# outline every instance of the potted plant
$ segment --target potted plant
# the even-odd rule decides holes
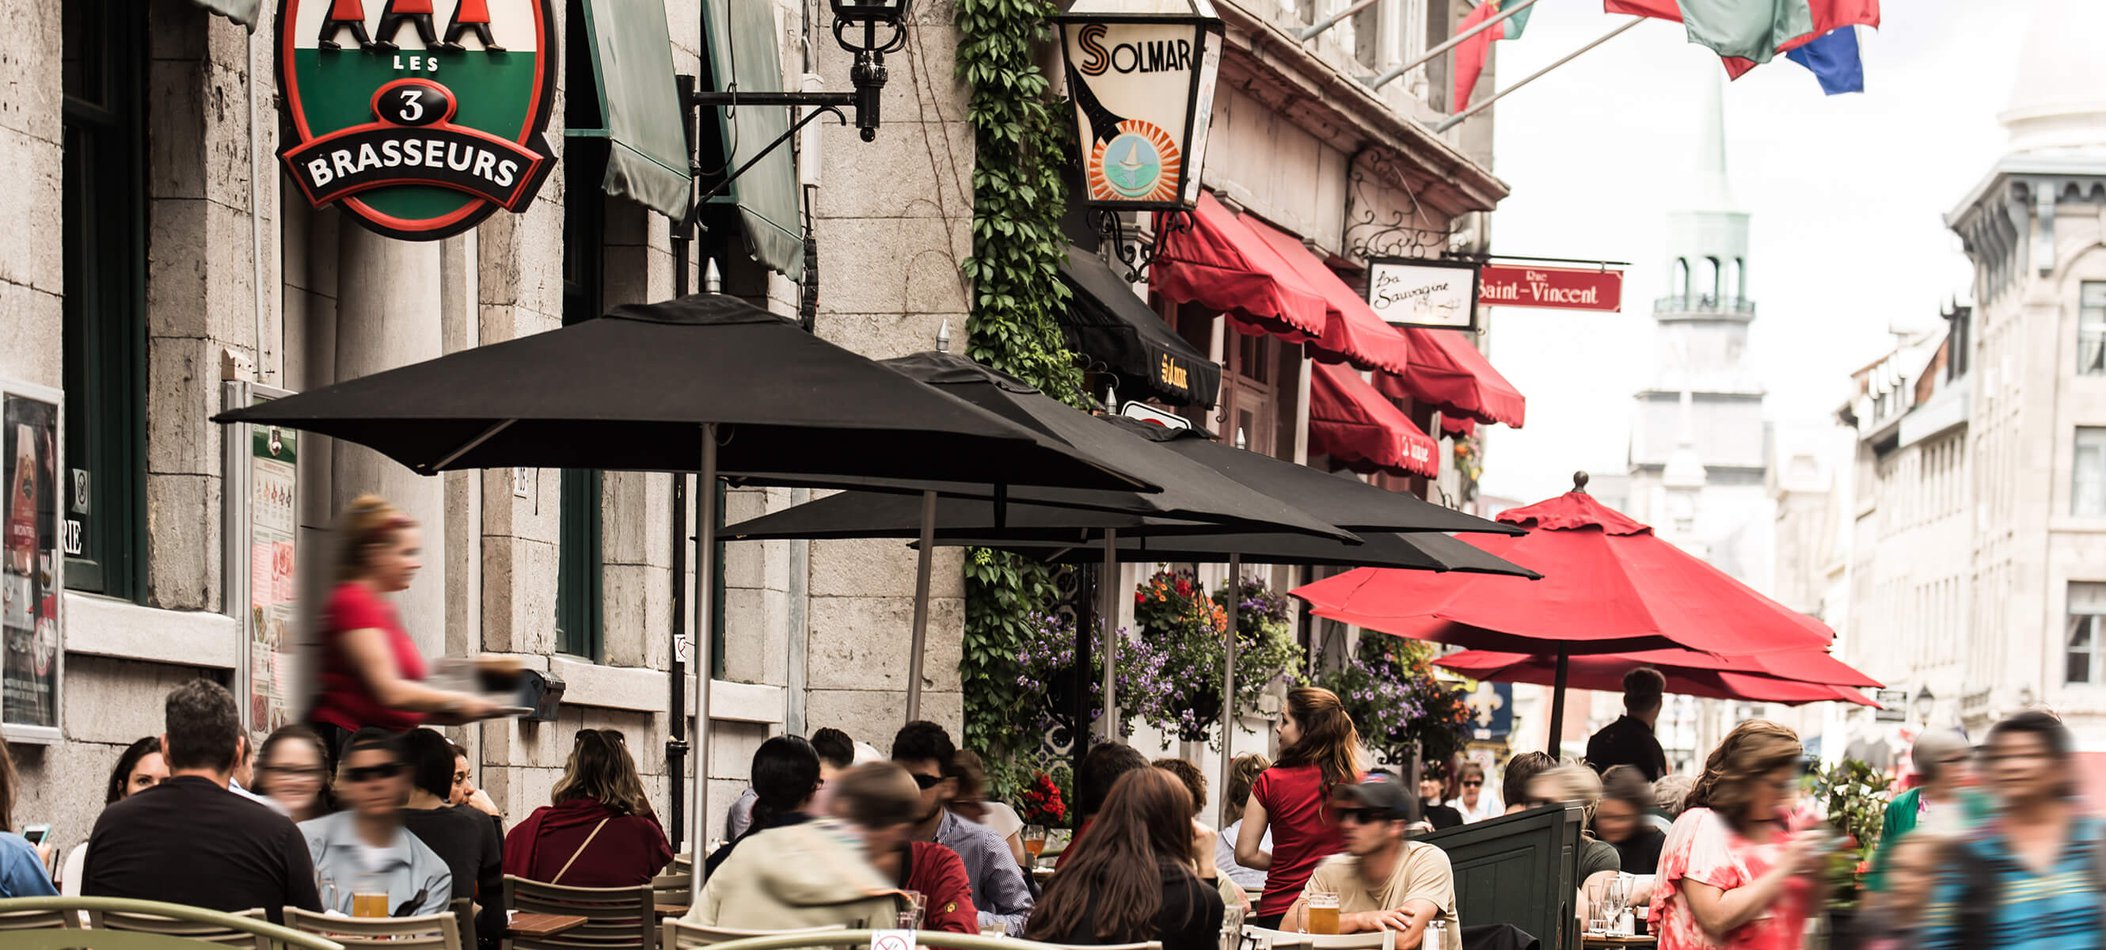
[[[1845,759],[1831,766],[1814,769],[1809,777],[1813,799],[1824,808],[1829,823],[1849,840],[1829,857],[1827,910],[1832,950],[1851,950],[1860,943],[1854,926],[1870,857],[1878,847],[1891,780],[1884,772],[1856,759]]]

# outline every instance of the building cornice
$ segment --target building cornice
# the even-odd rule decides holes
[[[1946,226],[1962,238],[1965,251],[1978,267],[1981,294],[1991,299],[2012,286],[2027,267],[2044,274],[2056,265],[2053,235],[2057,205],[2064,201],[2106,202],[2106,156],[2043,156],[2017,155],[2004,157],[1945,219]]]
[[[1388,151],[1409,176],[1418,200],[1451,216],[1473,211],[1490,212],[1510,191],[1508,185],[1423,125],[1406,116],[1365,85],[1345,75],[1278,24],[1234,2],[1220,2],[1216,7],[1226,26],[1220,82],[1238,88],[1333,147],[1350,154],[1370,147]]]

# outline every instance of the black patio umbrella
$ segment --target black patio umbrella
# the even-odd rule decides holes
[[[721,474],[792,473],[816,485],[838,476],[1044,485],[1152,491],[1156,484],[1078,452],[1039,429],[1022,427],[806,332],[795,324],[729,296],[694,295],[658,304],[618,307],[602,318],[453,354],[226,413],[214,421],[285,426],[345,440],[374,449],[424,475],[461,468],[564,467],[700,473],[694,616],[710,619],[716,493],[707,487]],[[708,742],[702,742],[691,759],[694,843],[704,843]],[[706,716],[709,701],[708,634],[697,638],[697,707]],[[683,678],[676,669],[672,687],[682,699]]]

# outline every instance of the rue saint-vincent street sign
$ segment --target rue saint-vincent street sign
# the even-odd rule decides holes
[[[335,204],[376,233],[407,240],[434,240],[467,231],[498,210],[523,212],[553,167],[544,133],[553,101],[556,49],[548,0],[279,0],[278,81],[294,133],[279,154],[300,190],[315,207]]]

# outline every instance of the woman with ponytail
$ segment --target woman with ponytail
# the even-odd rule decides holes
[[[425,686],[426,662],[385,595],[406,590],[420,567],[421,541],[417,523],[379,496],[365,495],[355,499],[340,517],[337,534],[340,548],[336,584],[321,618],[321,666],[318,697],[308,717],[330,757],[337,755],[346,736],[369,726],[399,733],[426,723],[461,724],[499,715],[502,708],[479,697]]]
[[[1272,930],[1299,896],[1316,865],[1326,857],[1344,850],[1343,838],[1326,805],[1334,788],[1359,783],[1364,769],[1357,730],[1336,694],[1322,688],[1302,687],[1290,691],[1278,728],[1281,752],[1278,762],[1257,777],[1236,841],[1236,861],[1245,867],[1266,871],[1266,884],[1252,923]],[[1268,851],[1263,844],[1269,831],[1273,845]]]

